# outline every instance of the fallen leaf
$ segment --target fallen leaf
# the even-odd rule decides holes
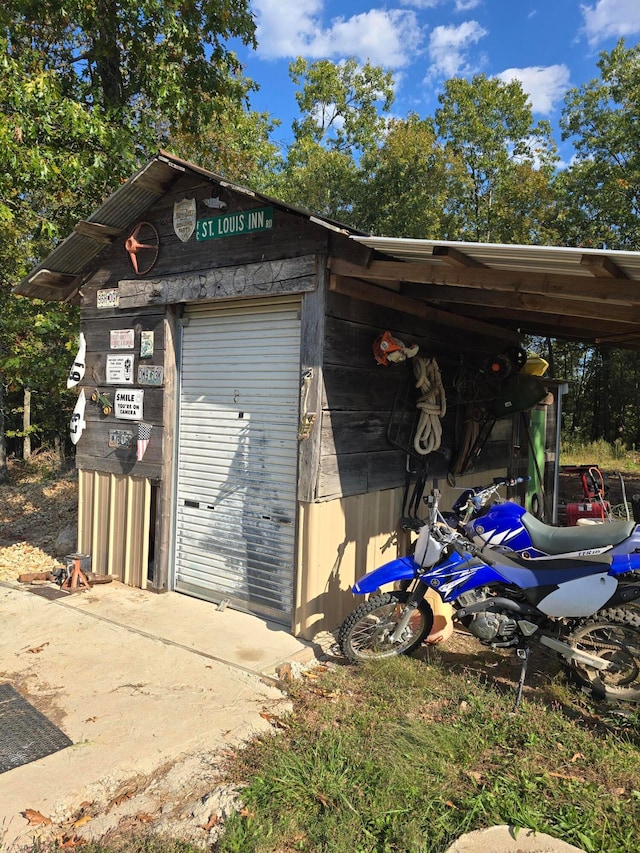
[[[241,817],[251,818],[254,817],[254,813],[249,810],[249,809],[245,807],[239,813]]]
[[[90,717],[85,720],[85,723],[93,722],[97,721],[98,717],[96,716],[92,716],[94,717]]]
[[[279,716],[271,714],[267,712],[260,712],[260,716],[267,721],[276,728],[287,729],[288,725],[283,722]]]
[[[479,784],[481,783],[483,779],[483,774],[478,771],[468,771],[467,775]]]
[[[83,838],[79,837],[74,834],[74,835],[66,839],[64,839],[60,842],[60,846],[67,849],[72,848],[83,845],[86,843]]]
[[[39,646],[31,648],[26,651],[29,653],[36,654],[41,652],[45,647],[49,645],[49,641],[47,641]]]
[[[207,823],[199,826],[205,831],[209,831],[221,822],[220,816],[214,813],[210,817]]]
[[[583,783],[585,780],[581,778],[574,775],[568,774],[564,774],[556,772],[549,772],[548,775],[557,778],[571,781],[575,781]]]
[[[39,811],[32,809],[27,809],[21,813],[24,818],[28,821],[29,825],[41,825],[39,824],[50,825],[51,823],[51,819],[42,815]]]
[[[84,825],[89,822],[93,819],[91,815],[84,815],[77,819],[72,825],[74,829],[78,828]]]
[[[585,760],[585,755],[579,752],[578,752],[573,755],[571,759],[571,763],[575,763],[576,761],[580,759]]]
[[[141,822],[144,823],[152,822],[154,819],[153,815],[146,813],[136,813],[136,819]]]
[[[452,809],[458,810],[457,809],[457,808],[453,802],[449,800],[448,799],[445,803],[446,806]]]

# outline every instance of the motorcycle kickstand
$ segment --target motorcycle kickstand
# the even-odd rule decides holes
[[[521,670],[517,689],[517,693],[513,713],[517,713],[521,702],[528,664],[529,660],[530,650],[528,646],[524,647],[521,647],[516,650],[516,654],[521,661]]]

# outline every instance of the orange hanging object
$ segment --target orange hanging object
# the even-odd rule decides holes
[[[386,366],[390,363],[402,361],[409,357],[415,356],[418,351],[418,345],[413,345],[407,348],[402,341],[395,338],[386,330],[375,340],[372,347],[375,359],[380,364]]]

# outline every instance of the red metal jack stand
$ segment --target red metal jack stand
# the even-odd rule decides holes
[[[72,592],[76,591],[80,588],[90,588],[88,581],[81,567],[84,555],[75,554],[68,557],[67,568],[68,575],[60,587],[63,589],[67,589]]]

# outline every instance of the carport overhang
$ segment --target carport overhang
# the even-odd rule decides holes
[[[352,239],[368,250],[365,262],[360,264],[337,259],[331,261],[330,289],[345,295],[407,310],[428,305],[438,312],[441,322],[449,315],[468,319],[470,332],[476,322],[480,332],[487,325],[504,329],[505,340],[511,340],[513,334],[532,335],[640,350],[640,252],[559,247],[474,243],[352,235]]]

